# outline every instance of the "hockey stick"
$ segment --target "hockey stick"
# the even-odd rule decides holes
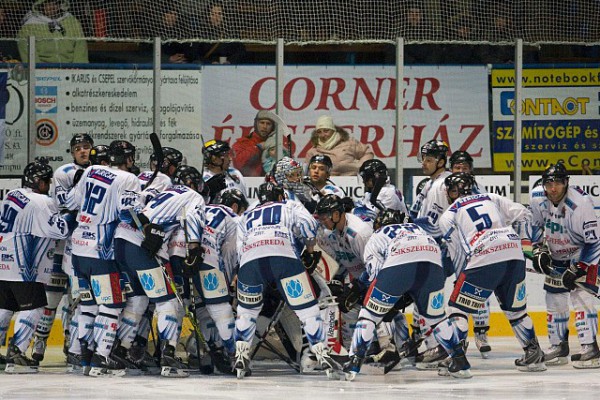
[[[378,201],[378,197],[382,188],[386,183],[386,179],[382,176],[378,176],[380,177],[375,178],[374,185],[371,192],[370,200],[371,204],[381,211],[385,211],[385,208],[382,203]]]
[[[277,134],[281,133],[282,143],[283,146],[283,141],[284,137],[288,137],[288,147],[289,157],[293,158],[292,147],[292,131],[281,117],[271,111],[267,111],[267,116],[264,118],[270,119],[277,124]]]
[[[196,305],[194,295],[194,287],[193,278],[191,275],[188,280],[189,287],[190,293],[190,303],[191,313],[193,314],[193,318],[196,319],[197,313]],[[189,256],[189,238],[187,229],[186,210],[185,205],[182,209],[182,214],[183,226],[185,242],[185,248],[186,258],[190,257]],[[206,346],[206,340],[202,337],[201,339],[201,332],[198,331],[198,329],[194,328],[194,335],[196,339],[196,349],[199,360],[200,358],[200,344],[202,341]],[[198,370],[201,371],[202,367],[200,361],[198,364]],[[197,320],[196,324],[192,323],[193,326],[197,326]]]
[[[146,184],[144,188],[149,188],[157,176],[160,169],[164,160],[164,155],[159,138],[157,134],[153,132],[150,135],[150,140],[152,145],[153,151],[156,157],[156,166],[152,176]]]
[[[271,320],[262,335],[258,338],[258,342],[252,351],[250,355],[251,361],[255,357],[262,344],[266,342],[266,338],[269,333],[274,326],[279,320],[282,314],[285,304],[284,300],[280,302],[275,311]]]

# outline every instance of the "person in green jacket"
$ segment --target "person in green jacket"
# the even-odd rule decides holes
[[[28,36],[36,36],[36,62],[41,63],[88,63],[88,55],[87,42],[83,39],[84,35],[81,25],[77,18],[68,11],[69,5],[68,0],[36,0],[31,11],[25,16],[23,25],[17,35],[19,39],[18,48],[22,62],[28,62]]]

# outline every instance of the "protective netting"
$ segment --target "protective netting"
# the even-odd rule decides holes
[[[600,43],[600,1],[596,0],[320,0],[228,0],[216,1],[194,0],[72,0],[69,5],[67,0],[34,0],[33,9],[42,12],[53,7],[52,3],[58,3],[63,10],[68,9],[81,23],[83,35],[88,39],[145,41],[158,35],[165,39],[203,41],[232,41],[272,43],[279,37],[293,44],[357,42],[392,42],[398,37],[404,37],[408,43],[439,42],[468,42],[505,43],[521,37],[525,43]],[[32,9],[31,1],[4,1],[0,7],[1,38],[15,38]],[[51,18],[41,16],[47,27],[38,34],[61,38],[61,10],[55,17],[58,27]]]

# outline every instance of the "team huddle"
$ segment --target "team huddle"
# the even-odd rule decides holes
[[[524,353],[514,364],[519,371],[535,372],[568,362],[569,298],[575,310],[577,335],[582,350],[570,356],[574,368],[600,368],[600,352],[595,338],[598,324],[594,298],[598,290],[598,265],[600,257],[600,231],[591,198],[576,186],[569,186],[569,175],[561,162],[547,168],[527,207],[486,191],[473,176],[473,158],[462,150],[448,156],[448,145],[435,139],[421,146],[420,157],[423,173],[429,177],[409,209],[400,191],[391,183],[385,163],[375,159],[364,161],[359,170],[366,194],[355,202],[328,179],[333,167],[330,157],[316,153],[306,167],[289,156],[278,160],[258,190],[258,201],[248,202],[243,175],[232,166],[229,143],[213,139],[202,144],[203,171],[187,165],[180,150],[155,144],[148,171],[139,171],[135,165],[135,146],[124,140],[96,146],[88,134],[76,134],[69,143],[74,160],[54,171],[42,158],[25,166],[21,188],[7,193],[0,211],[0,343],[5,343],[10,321],[17,312],[4,363],[7,373],[36,373],[44,356],[48,338],[61,298],[68,296],[62,311],[68,371],[90,376],[140,374],[185,377],[193,370],[231,374],[240,379],[252,375],[252,361],[260,347],[266,347],[300,373],[324,372],[328,378],[353,380],[366,366],[388,372],[399,364],[437,370],[439,375],[465,379],[472,376],[467,354],[468,317],[473,316],[476,348],[485,359],[489,354],[489,299],[494,293]],[[527,309],[526,258],[530,258],[535,273],[544,274],[550,348],[542,351]],[[176,354],[185,315],[193,325],[183,360]],[[455,280],[450,298],[445,298],[444,288],[447,278]],[[274,329],[284,350],[270,343],[268,334]],[[412,305],[413,318],[410,325],[403,311]]]

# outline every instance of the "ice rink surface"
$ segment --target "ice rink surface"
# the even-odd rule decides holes
[[[513,359],[521,357],[522,351],[513,337],[491,337],[492,352],[489,359],[483,360],[475,349],[473,339],[467,355],[472,366],[473,379],[463,380],[438,376],[436,371],[418,371],[412,367],[392,371],[386,375],[367,375],[360,373],[353,382],[327,380],[324,374],[299,375],[281,361],[261,361],[254,364],[253,375],[242,380],[230,376],[216,375],[196,375],[183,379],[164,378],[155,376],[90,378],[78,375],[66,374],[62,355],[59,348],[51,348],[37,375],[10,375],[0,372],[0,399],[118,399],[169,400],[184,399],[289,400],[300,399],[304,400],[337,399],[351,400],[400,399],[565,399],[585,399],[596,397],[600,391],[600,369],[576,370],[570,364],[556,367],[549,367],[546,372],[526,373],[516,371]],[[571,337],[571,353],[579,350],[575,337]],[[548,344],[546,339],[542,338],[542,347],[546,348]]]

